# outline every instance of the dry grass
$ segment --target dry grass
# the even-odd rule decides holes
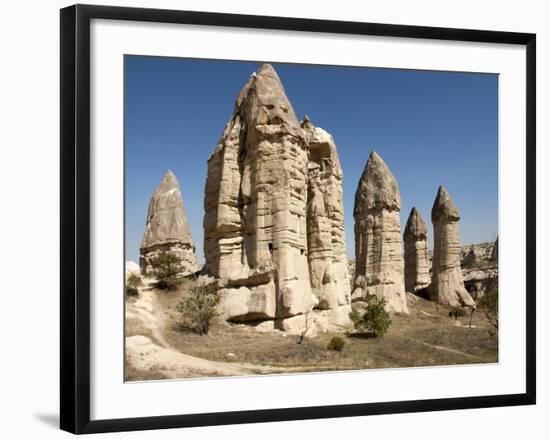
[[[384,338],[363,338],[344,333],[346,345],[342,353],[326,349],[334,333],[324,333],[298,344],[299,337],[279,333],[262,333],[244,325],[217,324],[213,326],[209,335],[204,336],[182,331],[178,323],[178,315],[174,311],[180,292],[159,292],[159,303],[165,311],[165,325],[163,332],[165,340],[177,350],[197,357],[218,361],[247,363],[266,366],[288,367],[290,371],[317,371],[445,365],[498,362],[498,339],[489,332],[492,328],[482,312],[476,312],[472,322],[473,328],[468,327],[469,317],[449,318],[449,309],[441,306],[437,308],[432,302],[414,296],[409,302],[410,316],[395,315],[391,326]]]

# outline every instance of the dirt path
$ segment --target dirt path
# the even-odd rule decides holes
[[[126,361],[136,370],[140,372],[154,371],[163,375],[167,378],[176,378],[206,376],[223,376],[295,372],[301,371],[305,368],[263,366],[234,362],[221,362],[208,360],[185,354],[176,350],[166,341],[163,332],[167,319],[162,308],[159,304],[155,292],[144,289],[140,291],[139,297],[126,304],[126,319],[132,319],[133,324],[143,329],[143,335],[133,335],[126,338]]]
[[[459,350],[442,346],[435,345],[424,342],[421,342],[423,345],[436,349],[444,351],[451,353],[462,355],[471,358],[481,359],[478,356],[470,354],[467,353]]]

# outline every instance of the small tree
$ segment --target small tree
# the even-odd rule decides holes
[[[479,305],[484,311],[486,317],[489,322],[494,328],[498,330],[499,324],[499,308],[498,289],[495,288],[486,293],[480,300]]]
[[[216,291],[216,283],[210,281],[206,276],[200,276],[193,281],[191,286],[177,304],[177,309],[180,314],[181,322],[182,326],[201,335],[207,335],[212,321],[218,315],[216,308],[219,298]]]
[[[138,288],[142,283],[141,278],[138,274],[134,273],[130,273],[126,281],[126,294],[129,296],[133,296],[138,295]]]
[[[156,283],[156,287],[162,289],[170,289],[177,285],[178,281],[177,277],[181,270],[181,261],[179,257],[174,254],[164,251],[151,259],[150,264],[152,268],[152,272],[157,281]]]
[[[361,313],[356,311],[352,311],[349,316],[353,323],[356,330],[361,333],[369,332],[375,337],[383,337],[391,324],[391,318],[389,312],[385,310],[386,299],[375,296],[370,296],[368,299],[366,309]]]

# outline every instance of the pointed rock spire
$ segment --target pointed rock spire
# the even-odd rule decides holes
[[[355,197],[355,201],[354,216],[366,214],[364,213],[371,209],[386,209],[391,211],[400,209],[401,205],[401,201],[399,189],[396,178],[392,173],[389,168],[379,155],[373,150],[370,154],[365,167],[358,186]]]
[[[452,221],[456,221],[460,220],[460,215],[455,203],[454,202],[447,191],[443,186],[440,186],[435,200],[431,212],[432,222],[436,222],[443,217],[447,219]]]
[[[475,302],[465,288],[460,261],[460,239],[458,222],[460,217],[457,207],[446,190],[440,185],[432,210],[432,221],[434,228],[434,253],[432,267],[432,280],[429,290],[431,299],[439,303],[452,306],[466,306],[475,308]]]
[[[404,265],[400,224],[400,213],[401,201],[399,189],[396,179],[386,164],[376,152],[372,151],[367,162],[356,192],[354,209],[356,270],[352,300],[365,300],[370,294],[385,298],[389,311],[408,313],[404,284]]]
[[[196,271],[198,266],[194,251],[195,247],[191,235],[184,206],[179,184],[174,174],[168,170],[151,198],[149,205],[145,230],[141,244],[140,253],[140,264],[143,275],[150,271],[150,260],[161,251],[176,253],[181,260],[183,272],[188,273]]]
[[[250,77],[238,96],[233,114],[208,162],[208,173],[205,191],[205,267],[207,272],[218,279],[221,286],[227,287],[219,306],[226,319],[238,320],[257,319],[286,319],[309,312],[319,302],[311,289],[307,251],[307,232],[306,219],[308,156],[306,136],[298,120],[277,74],[271,65],[265,63]],[[234,307],[236,302],[245,303],[244,307]],[[261,309],[251,305],[254,303],[263,304]]]
[[[427,241],[427,227],[422,217],[414,206],[410,213],[404,232],[404,249],[405,271],[405,290],[409,292],[415,292],[425,288],[430,284],[429,267],[429,259]]]
[[[415,207],[413,207],[408,218],[405,229],[404,233],[404,237],[406,238],[423,239],[425,240],[427,236],[427,228],[426,224],[421,215]]]

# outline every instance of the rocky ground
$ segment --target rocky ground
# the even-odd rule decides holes
[[[327,346],[334,333],[326,332],[298,343],[300,337],[279,331],[260,332],[250,326],[217,322],[206,337],[181,330],[175,308],[182,291],[167,292],[142,287],[138,297],[128,297],[126,306],[126,380],[166,379],[260,374],[293,373],[317,371],[407,367],[497,362],[498,339],[481,309],[475,313],[470,327],[468,317],[449,317],[449,309],[409,294],[407,298],[411,315],[394,315],[392,325],[383,339],[358,337],[352,334],[338,334],[347,341],[342,353],[327,350]]]

